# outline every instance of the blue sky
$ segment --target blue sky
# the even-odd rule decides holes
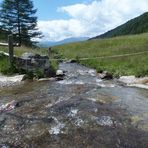
[[[35,8],[39,9],[38,10],[37,15],[39,20],[46,20],[59,19],[63,18],[61,19],[66,19],[70,17],[66,14],[59,12],[58,13],[58,8],[63,7],[61,6],[66,6],[75,4],[80,3],[87,3],[91,1],[92,0],[33,0]]]
[[[33,0],[35,8],[39,9],[38,10],[36,15],[38,16],[38,26],[39,30],[43,33],[44,37],[41,41],[58,41],[62,40],[66,38],[77,37],[92,37],[101,34],[122,24],[129,20],[142,14],[148,11],[148,0]]]

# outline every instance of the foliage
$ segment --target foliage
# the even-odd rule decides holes
[[[38,69],[35,70],[34,75],[37,79],[43,78],[44,76],[44,71],[38,68]]]
[[[44,77],[44,73],[43,70],[39,69],[34,70],[36,71],[26,71],[25,73],[24,80],[27,79],[31,79],[32,80],[34,78],[39,79]]]
[[[27,71],[23,79],[26,80],[27,79],[31,79],[31,81],[34,77],[34,73],[31,71]]]
[[[53,77],[55,75],[58,68],[58,61],[51,61],[51,70],[53,74],[52,73]]]
[[[2,25],[2,29],[12,33],[14,34],[14,38],[15,42],[19,42],[21,44],[28,45],[26,46],[32,45],[33,41],[31,39],[36,37],[40,37],[41,35],[41,33],[37,31],[37,17],[35,17],[35,14],[37,10],[33,8],[33,2],[30,0],[3,0],[1,7],[0,13],[1,17],[0,16],[0,21]]]
[[[7,42],[8,38],[8,34],[9,34],[11,33],[7,31],[2,29],[1,27],[0,29],[0,41]]]
[[[106,38],[120,36],[124,35],[137,34],[148,32],[148,12],[147,12],[142,15],[133,19],[122,25],[116,28],[101,35],[93,38],[92,39],[102,38]]]
[[[11,75],[18,72],[17,68],[14,66],[16,65],[10,66],[8,59],[8,58],[1,54],[0,55],[0,72],[6,75]]]

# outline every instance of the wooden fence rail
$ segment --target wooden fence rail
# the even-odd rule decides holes
[[[8,43],[0,43],[0,46],[8,46]]]
[[[12,33],[11,35],[8,35],[8,43],[0,43],[0,46],[8,46],[9,54],[9,58],[10,66],[13,66],[14,58],[13,59],[14,55],[13,51],[14,49],[13,37]]]

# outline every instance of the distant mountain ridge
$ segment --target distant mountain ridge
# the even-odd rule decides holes
[[[48,41],[44,42],[44,41],[39,43],[38,45],[41,47],[46,47],[59,45],[63,44],[76,42],[88,40],[90,38],[86,37],[79,37],[77,38],[69,38],[56,42],[52,42]]]
[[[130,20],[124,24],[115,28],[115,29],[109,31],[105,33],[95,37],[94,37],[89,40],[94,39],[103,38],[107,38],[119,36],[126,35],[134,34],[138,34],[148,32],[148,12],[145,13],[135,18]]]

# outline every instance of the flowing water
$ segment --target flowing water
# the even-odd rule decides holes
[[[66,72],[65,80],[57,81],[27,82],[12,87],[0,89],[0,103],[1,107],[10,102],[17,102],[14,107],[6,105],[10,109],[0,109],[0,147],[6,148],[13,147],[25,147],[32,148],[40,147],[44,148],[48,147],[53,148],[96,148],[144,148],[148,147],[148,90],[128,87],[123,86],[114,81],[103,81],[98,78],[95,70],[84,67],[74,63],[62,63],[59,67]]]

